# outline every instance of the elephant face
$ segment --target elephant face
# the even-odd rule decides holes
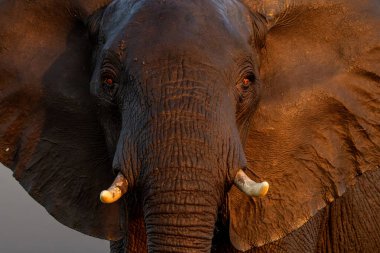
[[[236,122],[236,114],[250,115],[254,110],[258,100],[258,55],[252,37],[259,31],[253,31],[253,19],[243,4],[226,2],[201,4],[196,1],[180,3],[171,0],[164,4],[154,1],[145,1],[129,5],[121,1],[115,1],[91,19],[91,27],[96,27],[93,35],[98,42],[94,57],[94,69],[90,88],[98,103],[100,112],[99,119],[105,131],[110,153],[113,158],[113,169],[122,173],[127,180],[129,189],[141,188],[142,203],[150,250],[170,251],[172,246],[168,245],[169,236],[183,241],[189,248],[197,246],[196,251],[202,250],[209,251],[219,207],[224,203],[225,193],[229,188],[238,169],[246,167],[246,161]],[[193,229],[180,228],[185,236],[173,231],[180,223]],[[246,108],[251,113],[243,113],[243,104]],[[215,38],[223,39],[223,47]],[[230,14],[222,9],[229,9]]]
[[[16,178],[29,193],[63,224],[90,235],[115,241],[125,237],[127,250],[158,252],[209,252],[227,226],[230,241],[238,250],[246,250],[278,240],[302,226],[321,209],[345,193],[346,189],[355,185],[359,176],[369,171],[379,170],[379,115],[376,102],[379,98],[378,19],[376,4],[371,2],[344,1],[332,4],[324,1],[287,4],[283,1],[233,1],[229,0],[165,1],[134,0],[96,1],[2,1],[0,12],[0,114],[0,161],[13,170]],[[257,181],[268,180],[272,186],[266,198],[252,198],[251,190],[262,186],[253,182],[249,177]],[[99,201],[99,193],[110,185],[111,204],[104,204]],[[264,193],[260,187],[256,194]]]
[[[206,11],[205,6],[195,3],[167,3],[163,5],[151,1],[128,5],[121,1],[116,1],[96,15],[100,15],[101,19],[96,16],[90,22],[95,31],[93,35],[98,42],[94,57],[94,73],[92,74],[91,91],[98,101],[101,113],[100,120],[107,134],[111,154],[116,153],[113,166],[123,170],[124,175],[129,173],[122,160],[126,156],[130,156],[126,160],[132,160],[140,164],[149,163],[145,167],[192,166],[204,159],[200,157],[193,159],[202,150],[216,151],[221,163],[211,166],[221,168],[225,176],[229,167],[236,175],[236,169],[245,165],[245,160],[236,125],[236,116],[237,110],[241,111],[241,104],[246,104],[253,112],[258,96],[259,85],[258,83],[257,52],[252,49],[252,20],[246,8],[240,4],[229,5],[233,15],[217,11],[222,7],[222,3],[211,3],[208,8],[214,12]],[[183,150],[185,157],[171,161],[180,154],[170,154],[175,151],[162,150],[163,154],[153,154],[152,150],[158,150],[160,146],[179,142],[190,150]],[[234,155],[227,164],[226,151],[223,157],[218,153],[224,144],[224,149],[233,149]],[[197,150],[191,150],[190,145],[200,141],[208,146],[199,146]],[[136,175],[141,173],[136,166],[129,166]],[[120,125],[114,132],[109,131],[113,125]],[[224,42],[222,48],[216,38],[221,38]],[[204,158],[206,164],[211,157]],[[135,182],[131,175],[130,182]],[[159,24],[153,20],[160,20]],[[105,122],[104,118],[111,118]]]

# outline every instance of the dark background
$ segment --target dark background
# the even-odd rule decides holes
[[[102,253],[109,252],[109,245],[108,241],[98,239],[82,234],[62,225],[46,212],[44,208],[31,198],[12,176],[12,172],[7,168],[0,164],[0,253],[85,253]]]

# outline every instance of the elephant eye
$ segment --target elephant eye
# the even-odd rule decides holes
[[[104,83],[109,86],[112,86],[114,83],[113,79],[111,78],[105,78]]]
[[[242,89],[245,90],[249,89],[254,83],[256,79],[255,75],[251,74],[250,74],[246,76],[245,76],[242,81],[241,84],[240,83]]]
[[[257,79],[255,75],[253,73],[249,73],[244,76],[236,85],[235,90],[235,95],[238,102],[241,103],[254,98],[256,94],[257,87],[256,82],[257,84]]]
[[[104,77],[103,82],[103,86],[107,89],[112,89],[114,88],[116,84],[113,78],[108,77]]]
[[[106,74],[102,76],[103,84],[102,84],[104,92],[107,93],[105,94],[111,97],[111,98],[115,95],[117,91],[118,85],[115,81],[115,79],[109,75]]]
[[[102,64],[100,73],[100,82],[101,80],[103,90],[105,95],[112,99],[115,96],[118,89],[118,83],[121,70],[122,66],[118,55],[111,51],[106,51],[105,54]]]

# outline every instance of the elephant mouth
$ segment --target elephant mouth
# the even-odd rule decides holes
[[[239,189],[249,197],[262,197],[266,195],[269,189],[269,185],[268,182],[264,181],[260,183],[256,182],[248,177],[244,171],[241,168],[236,174],[234,179],[234,183],[238,189]],[[108,204],[116,202],[119,199],[128,191],[128,181],[120,171],[111,185],[108,189],[101,192],[100,197],[101,202]]]

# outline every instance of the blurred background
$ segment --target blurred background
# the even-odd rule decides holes
[[[98,239],[82,234],[62,225],[46,212],[46,210],[30,197],[27,193],[18,183],[13,177],[11,171],[0,163],[0,253],[84,253],[88,252],[95,253],[102,253],[109,252],[109,245],[108,241]]]

